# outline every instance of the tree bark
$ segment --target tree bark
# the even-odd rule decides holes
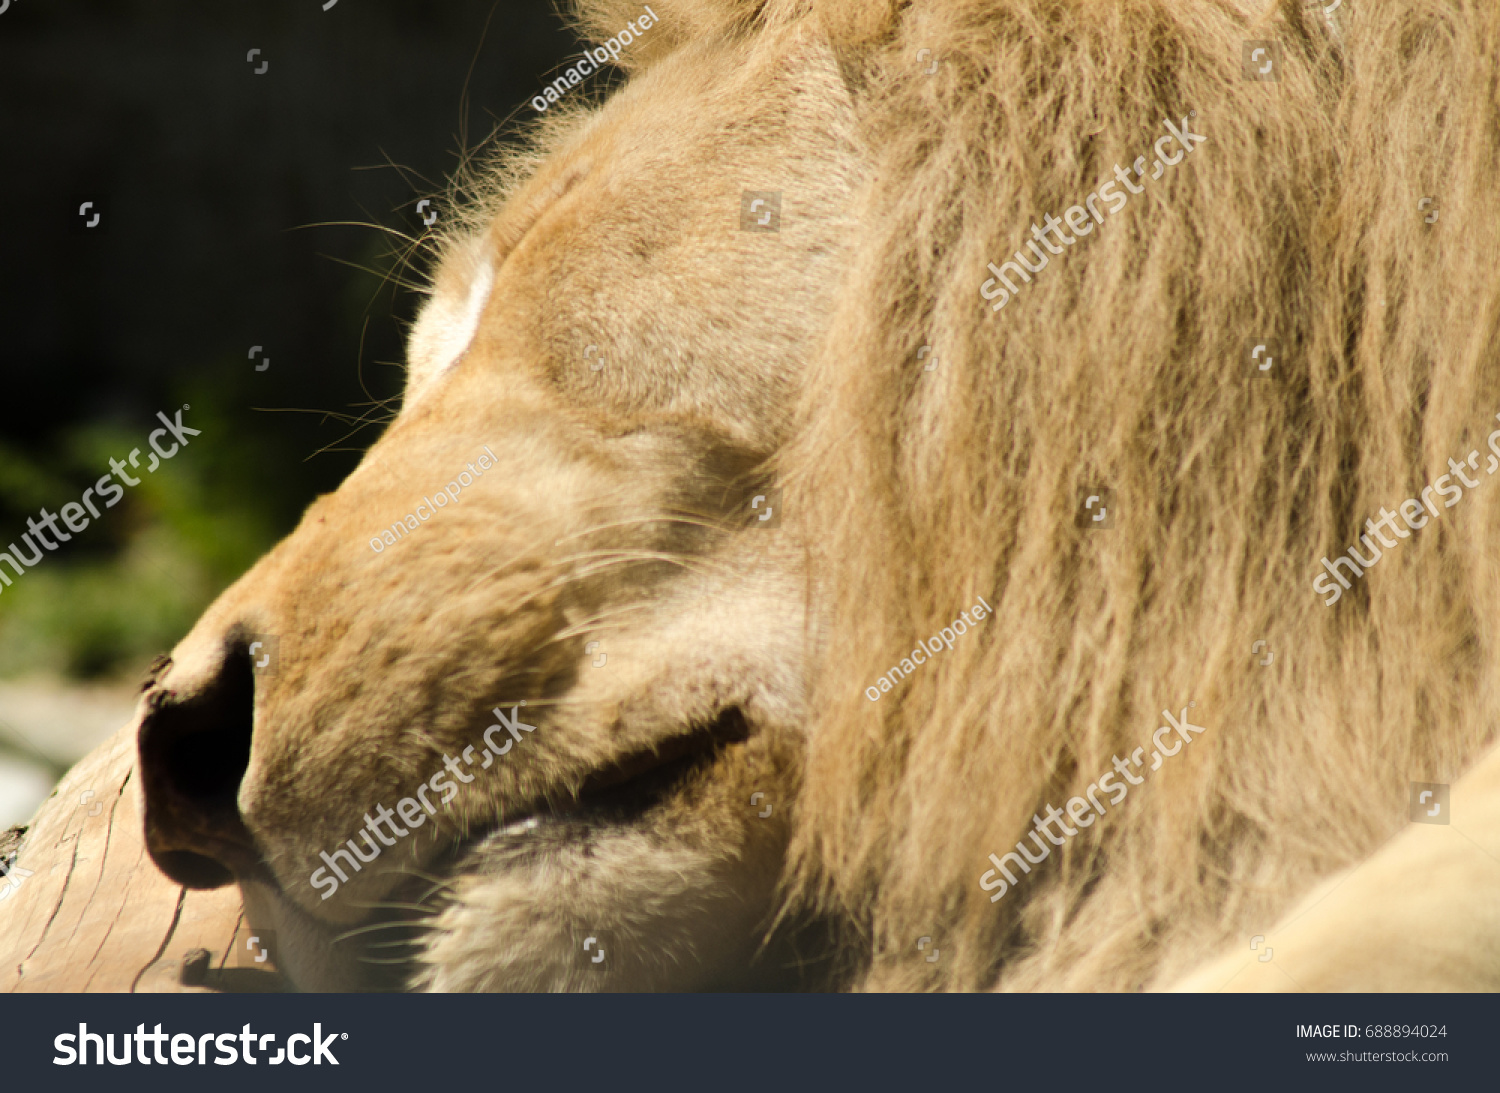
[[[10,878],[0,877],[0,992],[139,992],[260,991],[285,989],[285,981],[266,965],[251,965],[239,952],[247,948],[238,886],[210,890],[187,889],[162,875],[146,853],[134,723],[85,756],[63,779],[29,825],[0,834],[0,860]]]

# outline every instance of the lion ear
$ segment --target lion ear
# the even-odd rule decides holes
[[[405,406],[411,406],[432,381],[452,367],[467,350],[477,332],[493,285],[494,263],[488,236],[481,234],[453,243],[436,276],[430,297],[419,313],[408,338]]]

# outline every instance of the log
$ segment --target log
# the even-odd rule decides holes
[[[0,861],[9,871],[9,878],[0,877],[0,990],[11,992],[254,992],[288,990],[287,982],[268,964],[254,965],[249,958],[238,885],[212,890],[191,890],[167,878],[152,862],[145,849],[135,724],[130,724],[87,755],[69,771],[29,825],[0,834]]]

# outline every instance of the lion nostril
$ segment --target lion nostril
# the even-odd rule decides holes
[[[186,887],[198,889],[210,889],[222,887],[233,882],[235,878],[233,872],[214,859],[200,854],[182,851],[153,851],[152,855],[158,866],[167,876]]]
[[[147,844],[153,859],[168,876],[190,887],[216,888],[257,867],[260,857],[238,811],[237,794],[249,762],[253,724],[254,678],[246,649],[230,645],[216,677],[204,687],[181,698],[170,690],[151,693],[138,736],[145,800]]]

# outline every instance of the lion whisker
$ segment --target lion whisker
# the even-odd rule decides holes
[[[338,943],[366,933],[395,928],[409,928],[425,924],[420,921],[413,921],[397,920],[393,921],[370,924],[352,929],[334,937],[333,942]]]
[[[380,960],[362,956],[355,957],[360,963],[383,966],[403,966],[413,964],[413,958],[404,958],[388,960]]]
[[[351,903],[351,906],[372,910],[408,910],[424,912],[431,910],[420,903],[376,901],[378,902],[359,902]]]
[[[652,605],[644,603],[623,605],[608,612],[600,612],[585,618],[563,629],[543,643],[543,646],[561,642],[583,634],[624,630],[624,625],[601,625],[605,620],[615,616],[648,609]]]
[[[467,596],[489,579],[512,568],[524,558],[533,557],[546,545],[547,536],[543,534],[505,560],[481,571],[465,589],[463,594]],[[629,521],[620,521],[617,526],[627,526],[631,523],[660,522],[692,522],[692,518],[667,511],[657,516],[639,518]],[[585,531],[552,540],[554,546],[576,536],[593,534],[612,525],[593,525]],[[517,607],[527,605],[533,597],[558,586],[554,584],[538,588],[517,603]],[[549,563],[556,565],[565,565],[572,556],[565,556],[561,558],[550,558]]]
[[[597,556],[608,559],[595,564],[584,567],[566,574],[552,582],[550,588],[562,587],[595,575],[613,566],[642,562],[657,561],[678,566],[699,576],[713,576],[712,565],[705,565],[703,559],[690,559],[659,551],[600,551],[576,555],[576,559]]]
[[[293,231],[325,227],[345,226],[366,228],[391,235],[413,244],[418,244],[421,240],[397,229],[372,221],[346,220],[322,221],[296,226],[289,230]]]
[[[583,537],[603,531],[660,522],[680,523],[718,531],[730,530],[728,525],[705,520],[692,514],[679,515],[669,512],[658,514],[650,514],[591,526],[586,529],[566,535],[556,540],[558,545],[569,540]]]

